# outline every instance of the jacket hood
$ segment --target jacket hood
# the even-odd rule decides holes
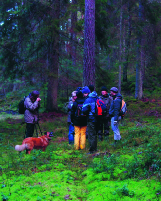
[[[116,98],[122,99],[122,95],[119,93],[118,93],[113,97]]]
[[[97,97],[97,93],[94,91],[88,95],[90,96],[88,97],[96,98]]]

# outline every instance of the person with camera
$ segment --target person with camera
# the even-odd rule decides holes
[[[37,124],[39,120],[39,112],[41,98],[40,100],[39,96],[39,91],[35,90],[36,91],[32,91],[29,95],[30,96],[27,96],[24,102],[24,105],[26,108],[24,115],[24,117],[26,124],[26,134],[25,138],[32,137],[34,133],[34,128],[36,123]]]

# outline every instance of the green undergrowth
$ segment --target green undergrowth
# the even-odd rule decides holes
[[[25,124],[22,124],[23,119],[18,119],[10,117],[5,119],[0,119],[0,200],[4,201],[7,200],[23,201],[28,200],[36,201],[43,200],[80,200],[84,201],[89,200],[93,201],[114,200],[143,200],[147,201],[154,200],[161,200],[161,189],[160,185],[161,177],[160,171],[161,165],[161,119],[150,115],[144,115],[146,112],[146,107],[140,109],[138,105],[133,102],[128,103],[138,108],[138,114],[134,114],[131,109],[120,125],[120,129],[122,138],[115,148],[110,145],[113,141],[113,133],[110,131],[109,141],[98,141],[98,152],[92,155],[88,154],[89,145],[87,140],[85,150],[74,150],[73,145],[68,145],[68,141],[67,137],[68,133],[67,122],[66,124],[67,116],[50,119],[50,121],[40,122],[42,131],[53,131],[55,134],[45,152],[38,150],[32,150],[30,155],[26,155],[24,151],[20,153],[14,150],[14,145],[22,143],[24,136]]]

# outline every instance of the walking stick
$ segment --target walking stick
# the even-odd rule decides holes
[[[38,137],[38,130],[39,129],[40,132],[42,136],[42,132],[39,124],[38,122],[35,124],[35,128],[37,137]],[[37,130],[37,127],[38,125],[38,128],[38,129]],[[36,124],[37,124],[37,125],[36,127]]]

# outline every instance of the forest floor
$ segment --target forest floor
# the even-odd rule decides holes
[[[24,137],[25,125],[23,122],[23,115],[16,115],[1,113],[0,118],[0,199],[4,201],[7,200],[15,201],[24,200],[40,201],[41,200],[79,200],[83,201],[124,200],[144,200],[148,201],[153,200],[161,200],[161,173],[160,175],[161,162],[161,101],[152,99],[153,100],[145,99],[141,101],[131,100],[127,100],[128,108],[128,112],[124,119],[120,125],[120,129],[122,138],[119,144],[115,147],[110,145],[113,141],[113,133],[111,130],[109,141],[98,141],[98,153],[88,155],[89,144],[87,139],[85,150],[74,150],[73,145],[68,145],[68,138],[67,115],[61,112],[41,113],[39,123],[42,131],[54,131],[54,136],[45,152],[38,150],[33,150],[30,155],[26,155],[24,151],[20,153],[14,150],[14,145],[22,143]]]

